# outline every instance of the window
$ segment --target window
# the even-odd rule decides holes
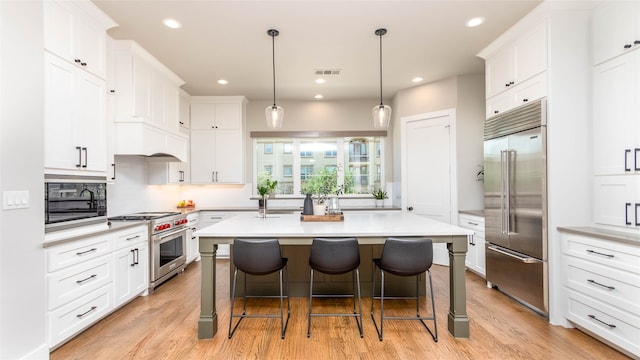
[[[356,196],[360,194],[368,196],[375,188],[384,185],[384,158],[383,154],[384,145],[383,138],[379,136],[360,136],[356,137],[334,137],[314,138],[310,137],[290,138],[254,138],[254,172],[260,173],[278,181],[277,196],[302,196],[302,190],[309,180],[324,177],[330,177],[333,189],[341,188],[344,195]],[[258,179],[254,176],[254,183]]]

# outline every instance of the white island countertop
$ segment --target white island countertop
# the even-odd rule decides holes
[[[309,244],[310,238],[323,236],[340,237],[352,236],[361,238],[360,243],[367,243],[365,238],[376,238],[394,236],[410,237],[417,236],[468,236],[474,232],[464,228],[433,220],[423,216],[404,213],[388,213],[372,214],[344,213],[344,221],[336,222],[323,221],[321,222],[301,221],[299,214],[269,214],[267,218],[261,218],[254,214],[239,214],[195,232],[194,236],[205,237],[214,237],[213,241],[219,244],[231,243],[233,237],[278,237],[284,245],[288,242],[285,238],[305,238]]]

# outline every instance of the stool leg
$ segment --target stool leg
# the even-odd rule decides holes
[[[312,268],[310,271],[310,288],[309,299],[308,320],[307,336],[309,339],[310,335],[310,326],[312,309],[313,287],[314,270]]]
[[[355,274],[356,272],[357,286],[358,305],[359,311],[359,320],[358,322],[358,317],[355,318],[359,329],[361,339],[362,337],[363,339],[363,331],[362,316],[361,295],[360,291],[361,287],[360,286],[360,282],[359,269],[357,268],[356,267]]]
[[[379,340],[382,341],[383,337],[383,331],[384,311],[384,295],[385,275],[383,270],[381,268],[381,310],[380,323],[380,327]]]
[[[234,309],[235,297],[237,274],[238,270],[235,267],[234,273],[234,277],[232,289],[231,300],[231,311],[230,315],[229,328],[228,336],[229,340],[232,337],[233,333],[239,324],[242,319],[242,316],[238,321],[238,322],[232,331]]]
[[[433,338],[436,343],[438,340],[437,324],[436,317],[436,313],[434,295],[432,280],[431,274],[430,270],[426,270],[429,276],[429,281],[431,293],[432,310],[434,325],[434,331]]]
[[[419,283],[420,275],[416,275],[416,298],[415,296],[416,304],[416,316],[419,317],[420,317],[419,308]]]

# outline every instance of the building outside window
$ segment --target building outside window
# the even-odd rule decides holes
[[[276,196],[302,196],[301,190],[309,179],[319,176],[331,176],[337,187],[342,187],[343,195],[356,196],[369,196],[374,189],[384,184],[383,151],[383,138],[375,136],[356,136],[358,137],[294,138],[254,138],[254,168],[258,173],[267,174],[271,179],[279,181]]]

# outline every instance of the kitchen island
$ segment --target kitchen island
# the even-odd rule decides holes
[[[447,243],[450,263],[450,306],[448,316],[448,329],[454,337],[469,338],[469,325],[466,308],[465,261],[468,237],[474,233],[470,230],[409,213],[354,214],[346,213],[342,222],[302,222],[299,215],[286,214],[270,215],[266,218],[261,218],[254,214],[243,214],[235,216],[197,231],[194,235],[198,236],[201,256],[201,309],[198,327],[198,338],[212,338],[217,331],[217,315],[215,306],[216,260],[216,252],[219,244],[233,244],[233,239],[239,237],[268,238],[278,238],[281,245],[310,246],[314,237],[357,237],[360,244],[384,244],[386,237],[428,237],[433,239],[434,243]]]

